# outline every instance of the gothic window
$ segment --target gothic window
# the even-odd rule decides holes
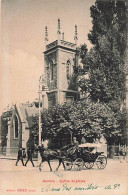
[[[50,64],[50,80],[53,81],[54,77],[54,66],[52,61]]]
[[[14,121],[14,138],[18,138],[18,121],[17,116],[15,116]]]
[[[70,60],[68,60],[66,66],[66,71],[67,79],[69,79],[69,77],[71,74],[71,64]]]

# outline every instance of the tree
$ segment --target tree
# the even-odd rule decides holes
[[[41,136],[43,140],[47,139],[51,140],[51,146],[49,147],[56,148],[63,146],[61,145],[68,143],[66,142],[71,142],[71,138],[70,134],[65,125],[67,121],[67,124],[69,119],[68,110],[68,105],[70,104],[64,104],[62,105],[57,105],[49,108],[42,111],[41,115],[42,131]],[[37,135],[35,136],[38,136],[38,117],[40,116],[36,115],[38,116],[34,116],[32,120],[33,120],[33,124],[30,129],[31,134],[31,138],[33,133]],[[64,142],[66,143],[62,143],[62,139]]]
[[[114,100],[118,101],[119,107],[125,98],[125,81],[126,83],[125,74],[125,65],[126,43],[126,6],[125,1],[117,1],[113,0],[105,1],[97,0],[94,6],[90,8],[92,20],[93,27],[88,36],[89,39],[94,46],[92,50],[90,51],[86,61],[90,66],[90,71],[89,71],[91,83],[92,83],[90,93],[93,100],[98,99],[102,102],[108,102],[114,99]]]
[[[7,139],[8,127],[7,120],[2,117],[1,118],[1,146],[3,147],[7,146]]]
[[[70,124],[71,124],[69,128],[73,131],[73,135],[77,136],[79,139],[80,140],[83,135],[85,137],[87,141],[92,142],[96,139],[100,139],[101,135],[102,134],[106,134],[106,138],[115,131],[117,130],[118,126],[118,124],[113,112],[110,107],[106,104],[101,103],[97,102],[95,103],[88,99],[86,100],[80,101],[75,104],[71,109],[72,110],[69,109],[70,120]],[[113,135],[111,140],[111,142],[114,137]]]
[[[92,25],[93,23],[92,29],[88,35],[89,39],[93,45],[93,47],[88,53],[82,45],[80,53],[81,61],[84,65],[83,69],[85,73],[89,75],[89,79],[83,80],[83,86],[81,81],[79,81],[80,86],[82,90],[90,91],[90,95],[93,101],[108,102],[114,100],[118,101],[119,108],[125,98],[125,91],[126,93],[125,84],[126,80],[125,75],[125,66],[126,44],[126,32],[127,34],[126,27],[126,8],[125,1],[119,1],[111,0],[107,1],[97,0],[95,5],[91,6],[90,11],[92,19]]]
[[[76,139],[80,142],[83,135],[85,137],[86,141],[91,142],[92,142],[96,139],[100,139],[101,135],[101,134],[105,134],[107,140],[110,135],[111,135],[111,139],[110,140],[113,144],[116,140],[116,136],[112,133],[115,132],[122,133],[117,131],[118,127],[118,123],[116,117],[115,119],[114,114],[112,110],[107,104],[98,102],[95,103],[88,99],[85,100],[76,102],[69,103],[65,103],[62,105],[58,105],[42,112],[42,139],[50,139],[52,144],[51,145],[52,148],[60,148],[65,145],[71,143],[73,135],[74,136],[78,138]]]
[[[127,32],[126,25],[127,25],[126,16],[126,2],[122,0],[110,0],[106,1],[100,0],[96,0],[95,5],[91,6],[90,12],[92,19],[92,29],[88,35],[88,37],[93,46],[89,52],[84,52],[84,56],[80,54],[83,65],[84,74],[89,76],[88,80],[83,77],[79,80],[79,86],[83,92],[89,92],[90,97],[93,102],[98,102],[107,104],[113,112],[113,117],[115,117],[118,122],[118,126],[117,131],[113,132],[114,136],[116,137],[119,142],[120,136],[125,135],[124,130],[126,127],[126,117],[124,117],[124,113],[127,113],[121,111],[123,103],[126,98],[126,71],[125,62],[127,38],[126,36]],[[108,137],[110,142],[111,142],[112,135]]]

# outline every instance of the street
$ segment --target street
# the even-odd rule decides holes
[[[89,195],[92,194],[100,195],[104,194],[115,195],[113,194],[120,195],[128,195],[128,187],[127,183],[128,179],[127,175],[128,165],[125,161],[121,164],[119,160],[108,159],[108,162],[106,168],[102,170],[99,170],[96,165],[90,170],[85,169],[81,171],[75,171],[72,167],[72,171],[64,171],[62,165],[58,171],[55,170],[58,165],[58,161],[50,162],[53,170],[51,173],[47,162],[44,163],[42,167],[42,171],[40,172],[37,166],[37,161],[34,161],[35,167],[32,167],[31,162],[28,162],[27,167],[23,167],[21,162],[19,160],[18,166],[15,166],[15,160],[0,159],[0,195],[4,195],[13,194],[11,195],[20,194],[34,194],[38,195],[47,193],[48,195],[57,194],[85,194]]]

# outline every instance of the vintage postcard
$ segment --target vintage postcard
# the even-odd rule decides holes
[[[1,57],[0,80],[0,173],[0,195],[64,195],[84,194],[89,195],[128,195],[128,81],[128,43],[127,39],[128,31],[128,6],[127,1],[123,0],[9,0],[1,0]]]

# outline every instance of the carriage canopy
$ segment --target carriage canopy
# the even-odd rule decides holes
[[[84,147],[82,148],[87,147],[91,147],[89,148],[94,147],[101,147],[102,145],[101,144],[93,143],[86,143],[78,145],[80,147]]]

